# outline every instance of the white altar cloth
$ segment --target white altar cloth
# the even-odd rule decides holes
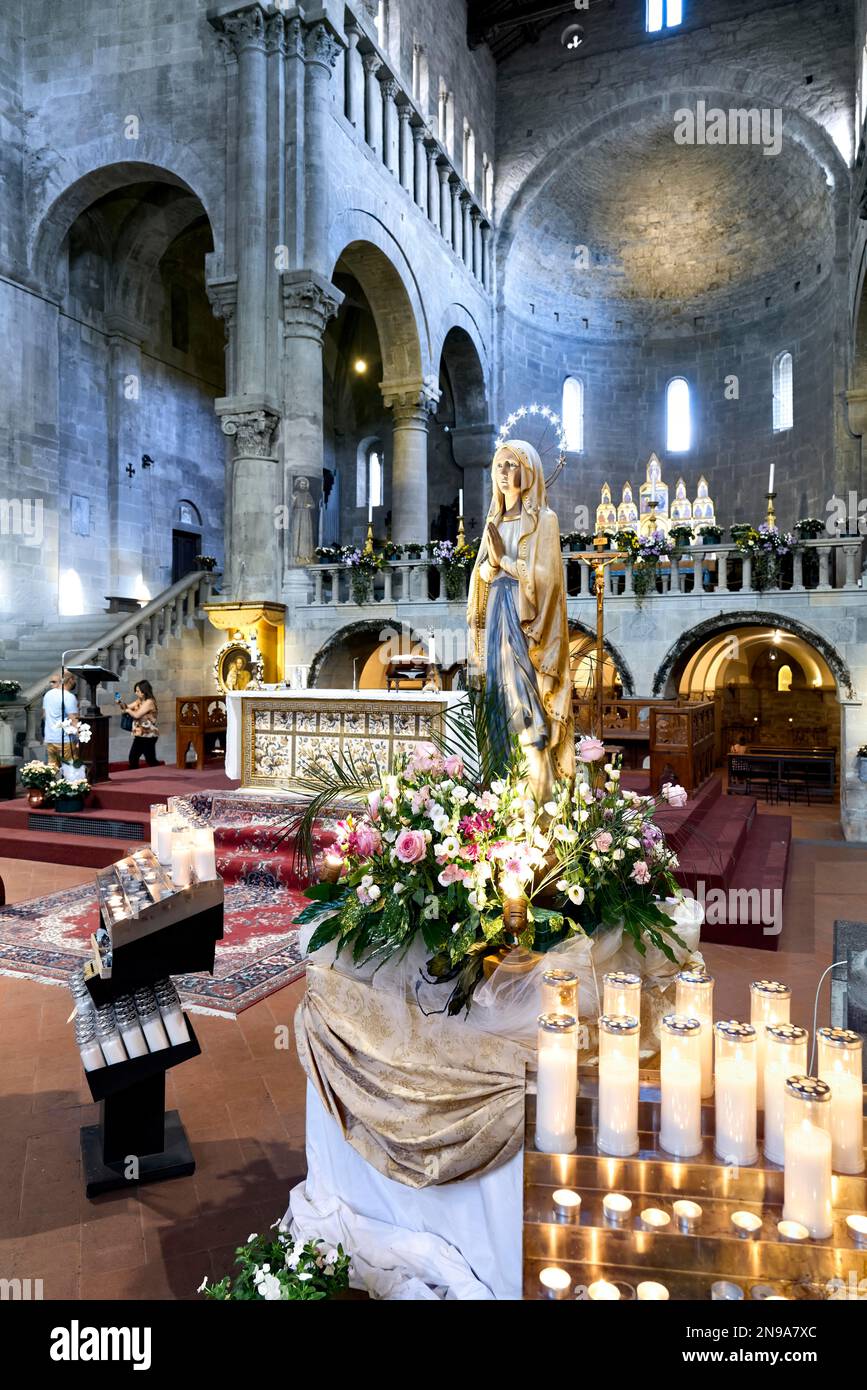
[[[352,1285],[378,1298],[392,1300],[520,1300],[522,1270],[523,1153],[478,1178],[413,1190],[377,1172],[344,1140],[336,1122],[327,1114],[314,1088],[308,1082],[306,1116],[307,1179],[292,1190],[285,1220],[295,1237],[341,1244],[353,1261]]]

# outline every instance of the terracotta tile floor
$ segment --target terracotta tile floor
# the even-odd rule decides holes
[[[195,1019],[203,1054],[168,1074],[167,1104],[181,1112],[198,1164],[193,1177],[88,1201],[83,1195],[79,1164],[79,1127],[96,1119],[66,1022],[70,998],[63,990],[0,976],[0,1172],[0,1277],[43,1278],[45,1298],[191,1299],[204,1274],[216,1278],[230,1270],[235,1245],[275,1221],[286,1208],[289,1189],[304,1173],[304,1078],[295,1056],[290,1024],[304,987],[300,981],[241,1014],[235,1022],[201,1015]],[[749,980],[768,974],[792,983],[793,1018],[810,1026],[816,981],[830,960],[834,918],[864,918],[867,898],[867,849],[843,844],[833,810],[797,807],[781,949],[776,953],[713,945],[704,949],[717,983],[717,1014],[746,1016]],[[0,859],[10,903],[92,879],[92,870]],[[290,1028],[289,1049],[274,1046],[278,1024]],[[788,813],[788,808],[760,806],[760,814]],[[823,995],[819,1021],[827,1019],[827,993]]]

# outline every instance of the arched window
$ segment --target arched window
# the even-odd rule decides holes
[[[777,355],[773,364],[773,431],[778,432],[787,431],[793,427],[793,355],[787,351]]]
[[[424,115],[428,116],[429,106],[429,73],[428,62],[424,47],[418,41],[413,44],[413,96]]]
[[[438,138],[449,154],[454,158],[454,107],[452,95],[447,88],[444,78],[439,79],[438,102]]]
[[[487,211],[491,212],[493,205],[494,181],[494,175],[493,166],[487,154],[483,152],[482,159],[482,197],[484,206]]]
[[[646,31],[652,33],[677,27],[682,23],[683,15],[683,0],[647,0],[646,7]]]
[[[464,181],[472,191],[475,186],[475,135],[466,117],[463,124],[463,173]]]
[[[368,437],[360,441],[357,451],[356,484],[356,506],[367,508],[369,499],[374,507],[383,506],[383,464],[381,443],[379,439],[374,437]]]
[[[691,447],[691,417],[690,388],[686,378],[676,377],[669,382],[666,394],[666,448],[668,453],[681,453],[689,451]]]
[[[564,382],[562,396],[562,421],[566,439],[566,449],[571,452],[582,452],[584,445],[584,383],[576,377],[568,377]]]

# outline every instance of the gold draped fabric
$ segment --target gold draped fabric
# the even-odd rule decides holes
[[[379,1172],[410,1187],[420,1188],[475,1177],[506,1162],[523,1146],[525,1071],[534,1051],[525,1045],[475,1031],[451,1018],[425,1017],[413,1002],[333,969],[309,963],[306,994],[295,1020],[297,1050],[302,1065],[325,1107],[354,1149]]]
[[[575,771],[575,759],[568,621],[558,518],[548,505],[542,467],[538,452],[526,441],[512,440],[496,451],[491,468],[493,491],[487,520],[497,525],[506,504],[496,478],[496,463],[504,453],[515,457],[521,466],[521,521],[517,563],[518,593],[518,617],[527,641],[529,657],[536,672],[539,692],[550,729],[550,753],[554,778],[572,781]],[[469,668],[477,676],[485,671],[484,635],[489,586],[479,573],[489,554],[484,534],[471,575],[467,612],[469,632]]]

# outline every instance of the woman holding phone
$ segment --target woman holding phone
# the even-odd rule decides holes
[[[138,769],[142,755],[147,766],[157,766],[156,743],[159,733],[157,721],[158,709],[150,681],[144,680],[136,683],[134,690],[135,699],[128,704],[120,701],[120,707],[124,713],[130,715],[133,721],[132,728],[133,738],[129,754],[129,768]]]

